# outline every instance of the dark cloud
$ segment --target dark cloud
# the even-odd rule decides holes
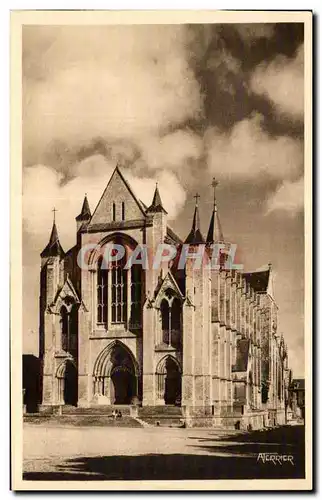
[[[301,139],[303,135],[303,125],[300,119],[291,121],[286,117],[277,115],[272,102],[266,96],[254,94],[250,89],[249,82],[253,71],[260,63],[273,61],[278,56],[294,57],[299,46],[303,41],[303,24],[283,23],[282,24],[238,25],[189,26],[189,30],[194,34],[190,36],[191,63],[200,86],[204,101],[205,122],[201,124],[189,121],[190,125],[200,130],[204,129],[208,126],[215,126],[222,130],[230,130],[235,123],[246,118],[256,111],[264,116],[263,124],[266,132],[272,135],[288,135]]]

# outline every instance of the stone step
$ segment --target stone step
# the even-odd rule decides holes
[[[144,406],[139,408],[139,417],[143,416],[147,417],[158,416],[158,417],[165,416],[171,416],[181,418],[182,416],[182,411],[181,407],[173,406],[168,405],[170,406]]]
[[[65,415],[107,415],[112,415],[113,411],[117,410],[121,411],[122,415],[130,415],[130,406],[126,405],[100,405],[89,407],[76,407],[64,405],[60,408],[62,408],[62,414]]]
[[[159,417],[146,417],[140,419],[151,426],[170,427],[183,427],[183,419],[181,418],[172,418],[161,416]]]
[[[55,415],[33,414],[24,415],[24,422],[27,423],[36,425],[57,426],[64,426],[68,425],[78,427],[100,426],[101,427],[142,427],[142,425],[135,419],[127,415],[115,419],[107,415],[70,415],[72,414],[64,415]]]
[[[168,405],[163,406],[145,406],[138,409],[138,415],[141,420],[151,425],[155,426],[174,427],[183,427],[182,412],[181,407]]]

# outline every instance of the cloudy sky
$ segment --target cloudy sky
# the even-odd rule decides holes
[[[211,179],[215,175],[220,182],[218,189],[218,203],[225,239],[237,244],[246,271],[251,271],[272,263],[275,279],[274,283],[275,297],[279,306],[279,329],[288,342],[291,364],[297,377],[304,374],[303,291],[304,284],[303,191],[303,65],[303,24],[262,24],[114,26],[24,26],[23,32],[23,230],[24,352],[38,353],[38,309],[40,253],[48,241],[52,223],[52,207],[58,208],[56,218],[62,246],[66,250],[75,243],[75,217],[79,212],[86,191],[93,211],[117,161],[139,197],[148,204],[151,200],[156,179],[173,228],[184,238],[190,229],[195,191],[201,194],[200,207],[203,234],[207,233],[212,203]]]

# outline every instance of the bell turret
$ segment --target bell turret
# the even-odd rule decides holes
[[[54,207],[53,211],[54,213],[53,224],[52,229],[50,237],[49,242],[42,252],[41,253],[41,258],[51,257],[62,256],[64,255],[64,252],[59,240],[58,233],[55,220],[55,214],[56,210]]]
[[[91,218],[91,213],[87,197],[87,196],[86,192],[85,195],[82,208],[81,211],[81,213],[76,217],[77,231],[78,232],[85,222],[88,222]]]
[[[190,232],[187,237],[185,241],[186,244],[198,245],[199,244],[204,244],[205,242],[200,230],[200,220],[198,204],[198,200],[201,196],[197,193],[194,197],[196,199],[192,227]]]

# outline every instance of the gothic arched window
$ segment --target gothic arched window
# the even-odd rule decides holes
[[[126,262],[126,258],[112,262],[111,273],[111,319],[112,323],[122,323],[126,322],[127,316],[127,271],[124,267]]]
[[[115,244],[123,246],[125,253],[122,259],[109,261],[100,257],[97,263],[97,324],[108,329],[117,324],[125,324],[126,328],[131,329],[137,329],[142,327],[142,303],[144,284],[144,271],[140,263],[131,265],[127,270],[126,265],[132,246],[128,247],[128,242],[120,236],[108,244]],[[117,255],[118,247],[111,248],[111,256]]]
[[[160,309],[161,309],[162,332],[162,341],[163,343],[168,345],[170,344],[169,340],[169,331],[170,315],[169,304],[167,300],[163,299],[161,303]]]
[[[100,324],[107,324],[108,299],[108,270],[104,268],[104,261],[102,256],[98,261],[97,282],[97,322]]]
[[[61,317],[61,346],[64,351],[68,352],[69,348],[69,320],[68,313],[66,307],[62,306],[60,311]]]
[[[160,308],[161,312],[162,334],[162,342],[170,346],[177,348],[180,346],[181,342],[182,318],[182,305],[180,300],[175,296],[173,291],[169,289],[166,291],[165,296],[161,303]]]

